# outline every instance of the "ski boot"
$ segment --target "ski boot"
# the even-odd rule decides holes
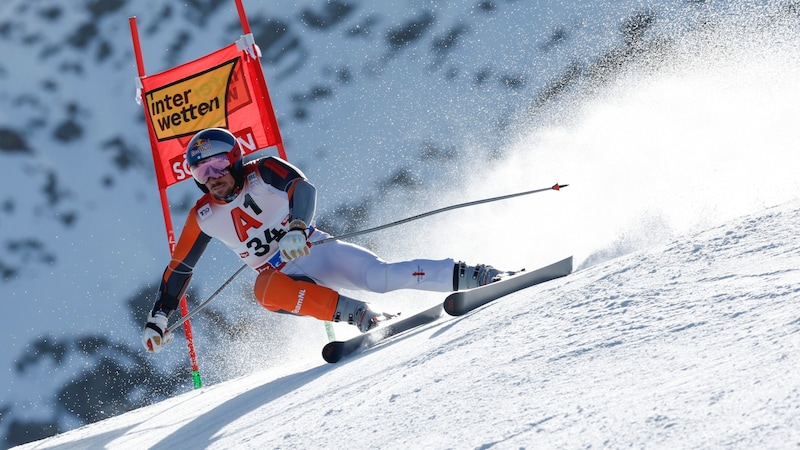
[[[501,271],[490,265],[479,264],[474,266],[470,266],[463,262],[457,262],[454,269],[454,291],[470,289],[488,284],[499,280],[506,276],[514,274],[514,272]]]
[[[377,312],[371,309],[368,303],[340,295],[334,315],[333,320],[335,322],[345,321],[349,324],[354,325],[363,333],[368,331],[375,327],[381,322],[398,316],[389,313]]]

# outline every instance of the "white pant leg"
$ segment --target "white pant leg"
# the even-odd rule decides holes
[[[359,290],[382,293],[400,289],[411,289],[444,292],[453,292],[453,283],[454,263],[453,259],[435,260],[419,259],[391,263],[385,261],[367,249],[353,244],[336,240],[313,246],[309,255],[288,263],[282,270],[285,274],[308,276],[320,284],[336,289],[344,289]],[[327,238],[327,234],[316,229],[311,241]]]
[[[387,292],[400,289],[410,289],[443,292],[453,292],[454,263],[452,259],[439,260],[413,259],[415,260],[388,263],[382,261],[380,265],[372,266],[367,273],[367,284],[372,292]]]

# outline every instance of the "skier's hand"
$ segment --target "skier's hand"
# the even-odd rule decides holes
[[[302,256],[306,256],[310,254],[310,246],[308,245],[306,232],[307,228],[306,224],[301,220],[294,220],[289,225],[289,231],[279,240],[279,248],[283,261],[288,262]]]
[[[148,313],[148,318],[143,330],[142,339],[143,344],[148,352],[157,353],[159,352],[174,339],[174,333],[164,333],[167,328],[168,321],[167,316],[161,311],[154,313]]]

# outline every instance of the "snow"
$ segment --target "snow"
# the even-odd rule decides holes
[[[608,3],[537,2],[544,7],[532,13],[525,2],[503,2],[495,26],[477,30],[451,55],[472,73],[494,54],[498,67],[517,67],[533,81],[518,94],[441,83],[444,74],[428,72],[430,55],[413,48],[394,59],[380,78],[366,70],[381,57],[380,48],[365,40],[357,45],[305,30],[313,59],[295,76],[277,81],[289,63],[265,67],[291,156],[320,188],[322,213],[372,190],[398,167],[439,181],[426,192],[390,191],[360,229],[461,202],[567,182],[566,189],[449,213],[369,237],[371,246],[387,258],[450,257],[513,268],[541,266],[573,253],[577,263],[575,275],[509,297],[464,318],[448,318],[334,366],[324,365],[319,354],[326,335],[318,321],[272,316],[253,306],[228,306],[225,311],[254,325],[247,340],[235,346],[202,344],[200,360],[207,387],[30,445],[25,448],[295,448],[684,447],[782,448],[800,446],[798,419],[798,193],[800,189],[797,118],[800,114],[797,23],[783,24],[741,8],[741,2],[685,2],[696,15],[660,25],[670,29],[704,22],[703,11],[729,8],[732,20],[751,21],[740,28],[725,23],[689,34],[667,58],[639,61],[601,86],[577,86],[577,94],[531,118],[517,117],[498,148],[499,159],[486,158],[488,128],[504,110],[513,115],[571,60],[588,61],[617,43],[619,22],[637,8],[679,9],[670,3],[631,1]],[[3,194],[21,199],[15,217],[4,210],[3,237],[46,236],[59,265],[31,264],[17,279],[0,286],[7,309],[2,400],[18,417],[49,418],[61,413],[64,427],[81,425],[53,404],[53,392],[84,369],[80,355],[66,368],[43,362],[19,376],[14,367],[32,352],[31,340],[101,331],[114,342],[138,347],[141,318],[130,320],[124,301],[163,270],[167,249],[151,170],[113,173],[122,188],[97,189],[99,174],[78,164],[86,159],[108,164],[108,153],[96,154],[119,131],[131,142],[142,142],[141,112],[134,102],[130,50],[82,75],[61,73],[62,86],[47,105],[28,103],[9,108],[17,98],[5,92],[0,97],[2,122],[30,128],[36,157],[18,166],[19,155],[3,155],[4,186],[41,185],[43,167],[71,175],[61,180],[72,199],[50,206],[24,192]],[[290,95],[328,80],[320,68],[362,58],[357,81],[312,107],[310,124],[292,121]],[[91,135],[72,144],[55,144],[37,123],[65,116],[65,105],[90,88],[97,92],[91,112],[79,111]],[[201,295],[214,291],[240,264],[223,249],[213,248],[193,284]],[[8,70],[2,84],[24,87],[53,73],[25,47],[4,46],[2,50],[34,70]],[[184,27],[177,13],[175,23],[142,37],[149,73],[167,68],[174,40],[164,29]],[[357,296],[408,314],[442,299],[431,293]],[[459,149],[456,166],[418,161],[414,145],[426,139]],[[535,50],[557,24],[579,24],[573,40],[542,58]],[[435,36],[469,15],[461,2],[411,2],[440,8]],[[399,3],[366,2],[342,29],[379,10],[402,22],[413,14]],[[225,27],[214,27],[214,39],[192,41],[190,58],[231,40]],[[129,49],[127,30],[108,18],[100,24],[100,34]],[[150,358],[156,364],[184,363],[186,352],[180,340],[165,353]],[[138,14],[143,30],[159,2],[130,2],[124,13]],[[253,279],[243,274],[222,298],[241,299]],[[301,7],[321,3],[284,1],[278,7],[289,21]],[[74,209],[83,213],[75,228],[64,230],[57,219]],[[67,49],[52,60],[86,59],[85,54]],[[52,28],[42,39],[57,40],[70,32]],[[274,5],[246,4],[249,15]],[[214,383],[230,373],[247,374],[231,381]],[[353,329],[337,325],[337,336],[346,337]],[[190,185],[175,198],[198,194]],[[66,23],[83,13],[68,9]]]
[[[791,202],[658,246],[586,268],[571,275],[516,293],[459,318],[446,317],[332,365],[319,361],[260,372],[184,394],[159,403],[19,448],[23,449],[140,448],[354,448],[772,448],[788,448],[800,445],[800,320],[796,306],[800,293],[800,202]]]

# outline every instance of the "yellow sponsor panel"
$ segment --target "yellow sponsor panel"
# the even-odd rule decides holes
[[[158,141],[188,135],[209,127],[227,127],[226,109],[226,99],[232,74],[238,59],[234,59],[212,69],[155,90],[146,93],[147,110],[154,128]]]

